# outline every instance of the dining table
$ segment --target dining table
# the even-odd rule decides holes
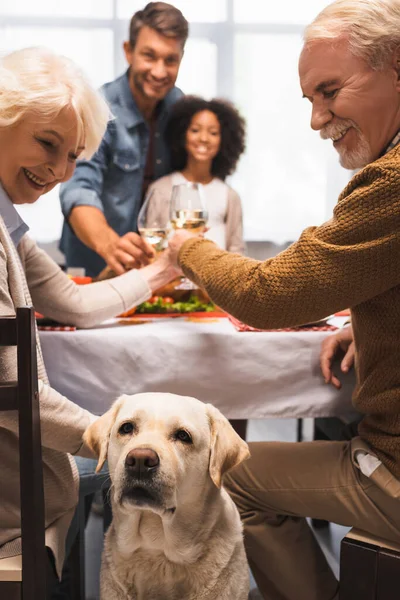
[[[322,340],[333,332],[324,328],[302,329],[279,331],[239,331],[228,318],[165,317],[152,318],[133,318],[112,319],[90,329],[56,328],[39,332],[44,359],[51,386],[74,402],[96,414],[101,414],[109,408],[114,400],[122,394],[164,392],[195,397],[202,401],[212,403],[230,419],[250,419],[340,417],[350,421],[356,414],[350,402],[355,381],[353,372],[340,375],[343,387],[339,390],[324,382],[319,365],[319,353]]]

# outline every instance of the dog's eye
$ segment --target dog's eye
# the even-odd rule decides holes
[[[127,435],[133,432],[134,428],[134,427],[133,423],[129,422],[126,422],[121,425],[118,431],[119,433],[123,435]]]
[[[182,429],[176,431],[175,436],[176,440],[178,440],[182,442],[190,444],[192,443],[192,439],[189,433],[186,431]]]

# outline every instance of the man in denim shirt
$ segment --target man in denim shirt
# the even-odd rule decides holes
[[[61,187],[60,197],[64,220],[60,249],[65,253],[67,267],[84,267],[88,276],[96,276],[107,265],[118,275],[129,269],[144,266],[154,254],[153,249],[137,233],[137,218],[146,189],[150,182],[170,172],[169,153],[162,137],[171,106],[182,96],[182,92],[174,86],[188,35],[188,23],[179,10],[163,2],[150,2],[143,10],[135,13],[131,19],[129,42],[124,42],[124,52],[130,68],[124,75],[103,86],[103,91],[114,117],[111,121],[98,151],[90,161],[80,161],[71,180]]]

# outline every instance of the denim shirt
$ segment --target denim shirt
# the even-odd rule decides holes
[[[105,262],[100,256],[80,241],[68,224],[68,217],[73,207],[83,205],[97,207],[103,212],[108,223],[120,236],[130,231],[137,231],[137,219],[141,204],[142,186],[149,143],[149,128],[137,106],[129,86],[128,72],[101,88],[115,118],[109,122],[107,130],[98,150],[91,160],[78,161],[74,175],[69,181],[61,186],[60,199],[64,220],[60,248],[65,255],[67,267],[85,267],[87,276],[95,276],[104,268]],[[170,108],[183,94],[176,86],[167,95],[158,108],[155,129],[154,152],[154,178],[158,179],[171,171],[169,161],[169,152],[164,141],[164,132]]]

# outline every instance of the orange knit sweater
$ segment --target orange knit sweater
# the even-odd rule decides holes
[[[350,306],[356,347],[356,365],[357,383],[353,398],[354,407],[365,415],[359,427],[359,433],[396,477],[400,478],[400,144],[384,156],[367,166],[355,175],[341,194],[331,220],[318,227],[310,227],[303,232],[299,240],[274,258],[262,262],[219,250],[212,242],[195,238],[187,241],[180,250],[179,261],[186,275],[207,290],[214,302],[245,323],[261,328],[281,328],[314,321]]]

